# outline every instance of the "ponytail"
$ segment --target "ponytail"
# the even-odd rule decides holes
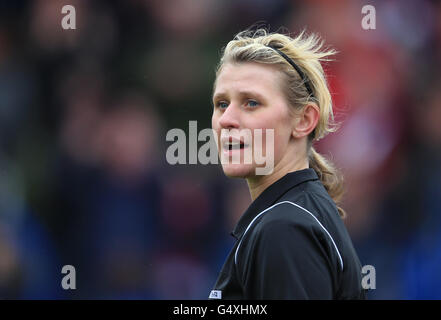
[[[314,149],[315,148],[311,146],[309,154],[309,162],[310,168],[314,169],[326,190],[336,204],[339,213],[342,218],[346,218],[346,212],[339,205],[343,196],[344,192],[343,176],[335,166],[328,160]]]

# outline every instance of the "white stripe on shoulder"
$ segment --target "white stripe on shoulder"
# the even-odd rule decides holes
[[[237,256],[242,240],[249,229],[258,217],[259,217],[266,212],[277,206],[281,204],[289,204],[297,207],[308,213],[308,214],[312,216],[319,225],[325,232],[329,237],[337,253],[341,267],[342,271],[343,269],[343,261],[340,253],[332,237],[325,227],[320,223],[320,222],[311,212],[299,205],[290,201],[284,201],[277,203],[259,213],[250,223],[247,227],[236,249],[235,256],[235,263],[237,266]]]

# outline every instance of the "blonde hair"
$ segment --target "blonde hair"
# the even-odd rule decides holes
[[[285,76],[284,83],[286,84],[283,89],[290,105],[296,110],[300,110],[309,104],[314,103],[319,107],[320,115],[316,128],[308,135],[307,151],[310,167],[314,169],[325,188],[336,204],[341,217],[346,217],[346,212],[338,206],[344,193],[343,176],[332,163],[314,149],[312,143],[337,130],[338,126],[334,121],[332,106],[332,100],[321,62],[331,61],[330,56],[336,54],[335,49],[323,49],[323,42],[317,34],[306,35],[304,30],[296,37],[292,38],[291,36],[279,33],[270,33],[264,29],[258,29],[254,31],[247,30],[238,33],[232,41],[223,49],[223,53],[216,71],[216,79],[224,64],[229,63],[252,62],[275,65]],[[274,48],[280,51],[292,60],[303,72],[306,79],[303,79],[293,66],[280,54]],[[308,92],[307,86],[309,83],[312,93]]]

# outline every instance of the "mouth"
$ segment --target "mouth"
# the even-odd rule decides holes
[[[248,144],[246,144],[243,142],[242,141],[231,138],[223,139],[222,144],[223,149],[226,150],[240,150],[248,147]]]
[[[245,146],[245,144],[241,143],[226,143],[228,144],[224,144],[224,149],[229,150],[239,150],[244,148]]]

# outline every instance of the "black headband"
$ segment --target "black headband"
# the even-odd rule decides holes
[[[284,53],[273,46],[269,45],[266,46],[270,48],[271,48],[277,52],[280,55],[289,63],[290,63],[293,68],[297,71],[301,78],[310,96],[314,97],[313,93],[309,80],[300,68],[300,67],[296,65],[292,59],[290,58]]]

